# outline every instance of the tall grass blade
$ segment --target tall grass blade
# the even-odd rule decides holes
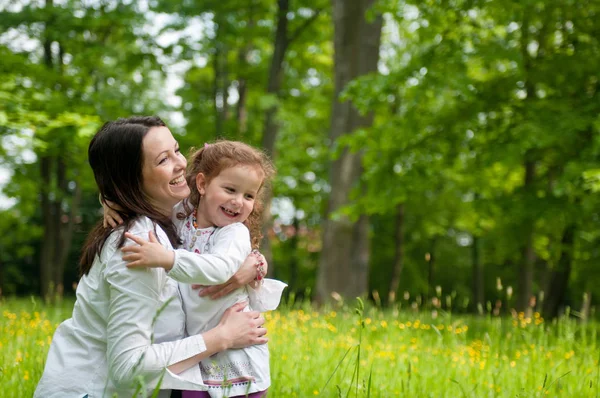
[[[331,374],[329,378],[322,389],[322,390],[326,390],[325,389],[343,362],[346,357],[352,349],[357,347],[358,346],[353,346],[349,348],[348,349],[342,358],[338,363],[332,374]]]
[[[450,381],[458,385],[462,393],[463,398],[464,397],[468,397],[468,394],[467,396],[466,392],[461,384],[461,383],[454,379],[450,379]]]
[[[369,375],[367,387],[367,398],[370,398],[371,396],[372,377],[373,370],[373,366],[372,364],[370,370]]]

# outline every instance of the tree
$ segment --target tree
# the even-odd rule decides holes
[[[317,299],[321,301],[328,300],[331,293],[336,292],[345,297],[355,297],[366,293],[368,284],[369,246],[369,223],[367,215],[360,215],[356,221],[340,211],[350,203],[352,190],[358,182],[362,173],[361,152],[353,152],[348,148],[343,148],[332,163],[329,175],[330,191],[323,234],[323,244],[317,282]],[[357,77],[377,71],[382,23],[382,15],[369,15],[369,8],[374,4],[374,0],[359,0],[351,2],[340,0],[333,0],[334,42],[334,74],[335,88],[329,138],[332,144],[339,138],[360,128],[366,128],[372,123],[373,114],[361,115],[350,101],[342,101],[340,95],[348,83]]]
[[[113,118],[145,109],[151,112],[150,101],[141,100],[143,94],[155,88],[148,79],[155,64],[153,55],[147,49],[152,42],[145,35],[133,32],[144,22],[135,5],[127,5],[121,2],[87,5],[70,2],[58,4],[48,0],[42,7],[26,2],[1,13],[3,31],[19,35],[10,48],[13,55],[4,72],[10,74],[13,85],[4,87],[6,92],[19,98],[22,112],[12,113],[3,122],[3,133],[21,137],[29,143],[27,147],[35,161],[20,162],[21,153],[17,152],[9,157],[15,169],[9,194],[20,199],[18,206],[22,211],[32,209],[24,204],[31,200],[40,202],[32,212],[22,212],[21,217],[29,222],[42,224],[42,232],[39,238],[39,261],[40,293],[45,297],[63,293],[65,266],[71,252],[74,231],[82,218],[80,208],[84,194],[95,196],[90,170],[85,165],[85,155],[90,136],[100,124],[99,116]],[[34,50],[24,48],[21,43],[34,43]],[[33,180],[38,191],[33,193],[29,184]]]

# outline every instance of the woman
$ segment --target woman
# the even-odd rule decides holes
[[[179,243],[170,216],[171,208],[190,193],[184,178],[186,160],[180,153],[177,143],[164,123],[157,117],[134,117],[106,123],[92,139],[87,153],[101,196],[122,208],[123,226],[117,229],[105,229],[100,222],[89,235],[80,260],[81,279],[77,289],[77,297],[72,318],[62,323],[56,330],[43,374],[34,397],[90,397],[147,395],[157,386],[164,390],[160,396],[168,396],[171,388],[197,390],[204,389],[198,362],[222,350],[266,343],[264,320],[258,312],[240,312],[245,303],[234,306],[224,315],[218,326],[203,334],[184,338],[184,316],[176,283],[161,269],[127,269],[120,247],[134,243],[125,239],[124,231],[146,238],[153,231],[165,247],[171,248]],[[219,283],[218,270],[207,270],[207,284]],[[248,267],[254,268],[254,259]]]

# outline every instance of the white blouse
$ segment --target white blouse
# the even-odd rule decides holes
[[[169,371],[166,367],[205,351],[206,347],[201,334],[184,338],[185,320],[177,283],[166,275],[162,268],[128,269],[117,244],[123,230],[118,228],[106,241],[99,256],[95,260],[88,275],[81,278],[76,291],[77,299],[74,306],[72,317],[60,324],[54,335],[42,377],[33,396],[43,398],[62,397],[98,397],[115,396],[132,397],[141,381],[143,395],[147,396],[160,381],[161,397],[168,397],[171,389],[206,390],[198,365],[177,375]],[[145,216],[133,222],[130,232],[147,240],[149,231],[155,231],[160,242],[167,248],[172,248],[164,231]],[[128,240],[125,245],[136,244]]]
[[[266,279],[260,289],[255,290],[246,286],[216,300],[198,296],[198,292],[185,283],[218,284],[227,281],[239,268],[251,250],[249,231],[245,225],[236,223],[220,228],[211,227],[200,229],[193,228],[191,216],[184,220],[178,220],[178,232],[183,242],[183,249],[175,250],[175,263],[168,275],[181,282],[180,287],[186,319],[187,334],[196,334],[209,330],[218,324],[225,310],[240,301],[249,301],[250,305],[246,310],[268,311],[276,309],[279,304],[283,290],[288,285],[276,280]],[[253,346],[242,349],[224,351],[202,361],[200,365],[204,382],[208,387],[209,394],[214,397],[245,395],[249,393],[266,390],[270,385],[269,356],[267,344]],[[207,280],[207,268],[216,267],[213,271],[213,275],[218,275],[217,268],[224,273],[221,280]]]

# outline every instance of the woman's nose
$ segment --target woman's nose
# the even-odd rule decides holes
[[[184,169],[187,167],[187,162],[186,158],[182,155],[178,157],[178,166]]]

